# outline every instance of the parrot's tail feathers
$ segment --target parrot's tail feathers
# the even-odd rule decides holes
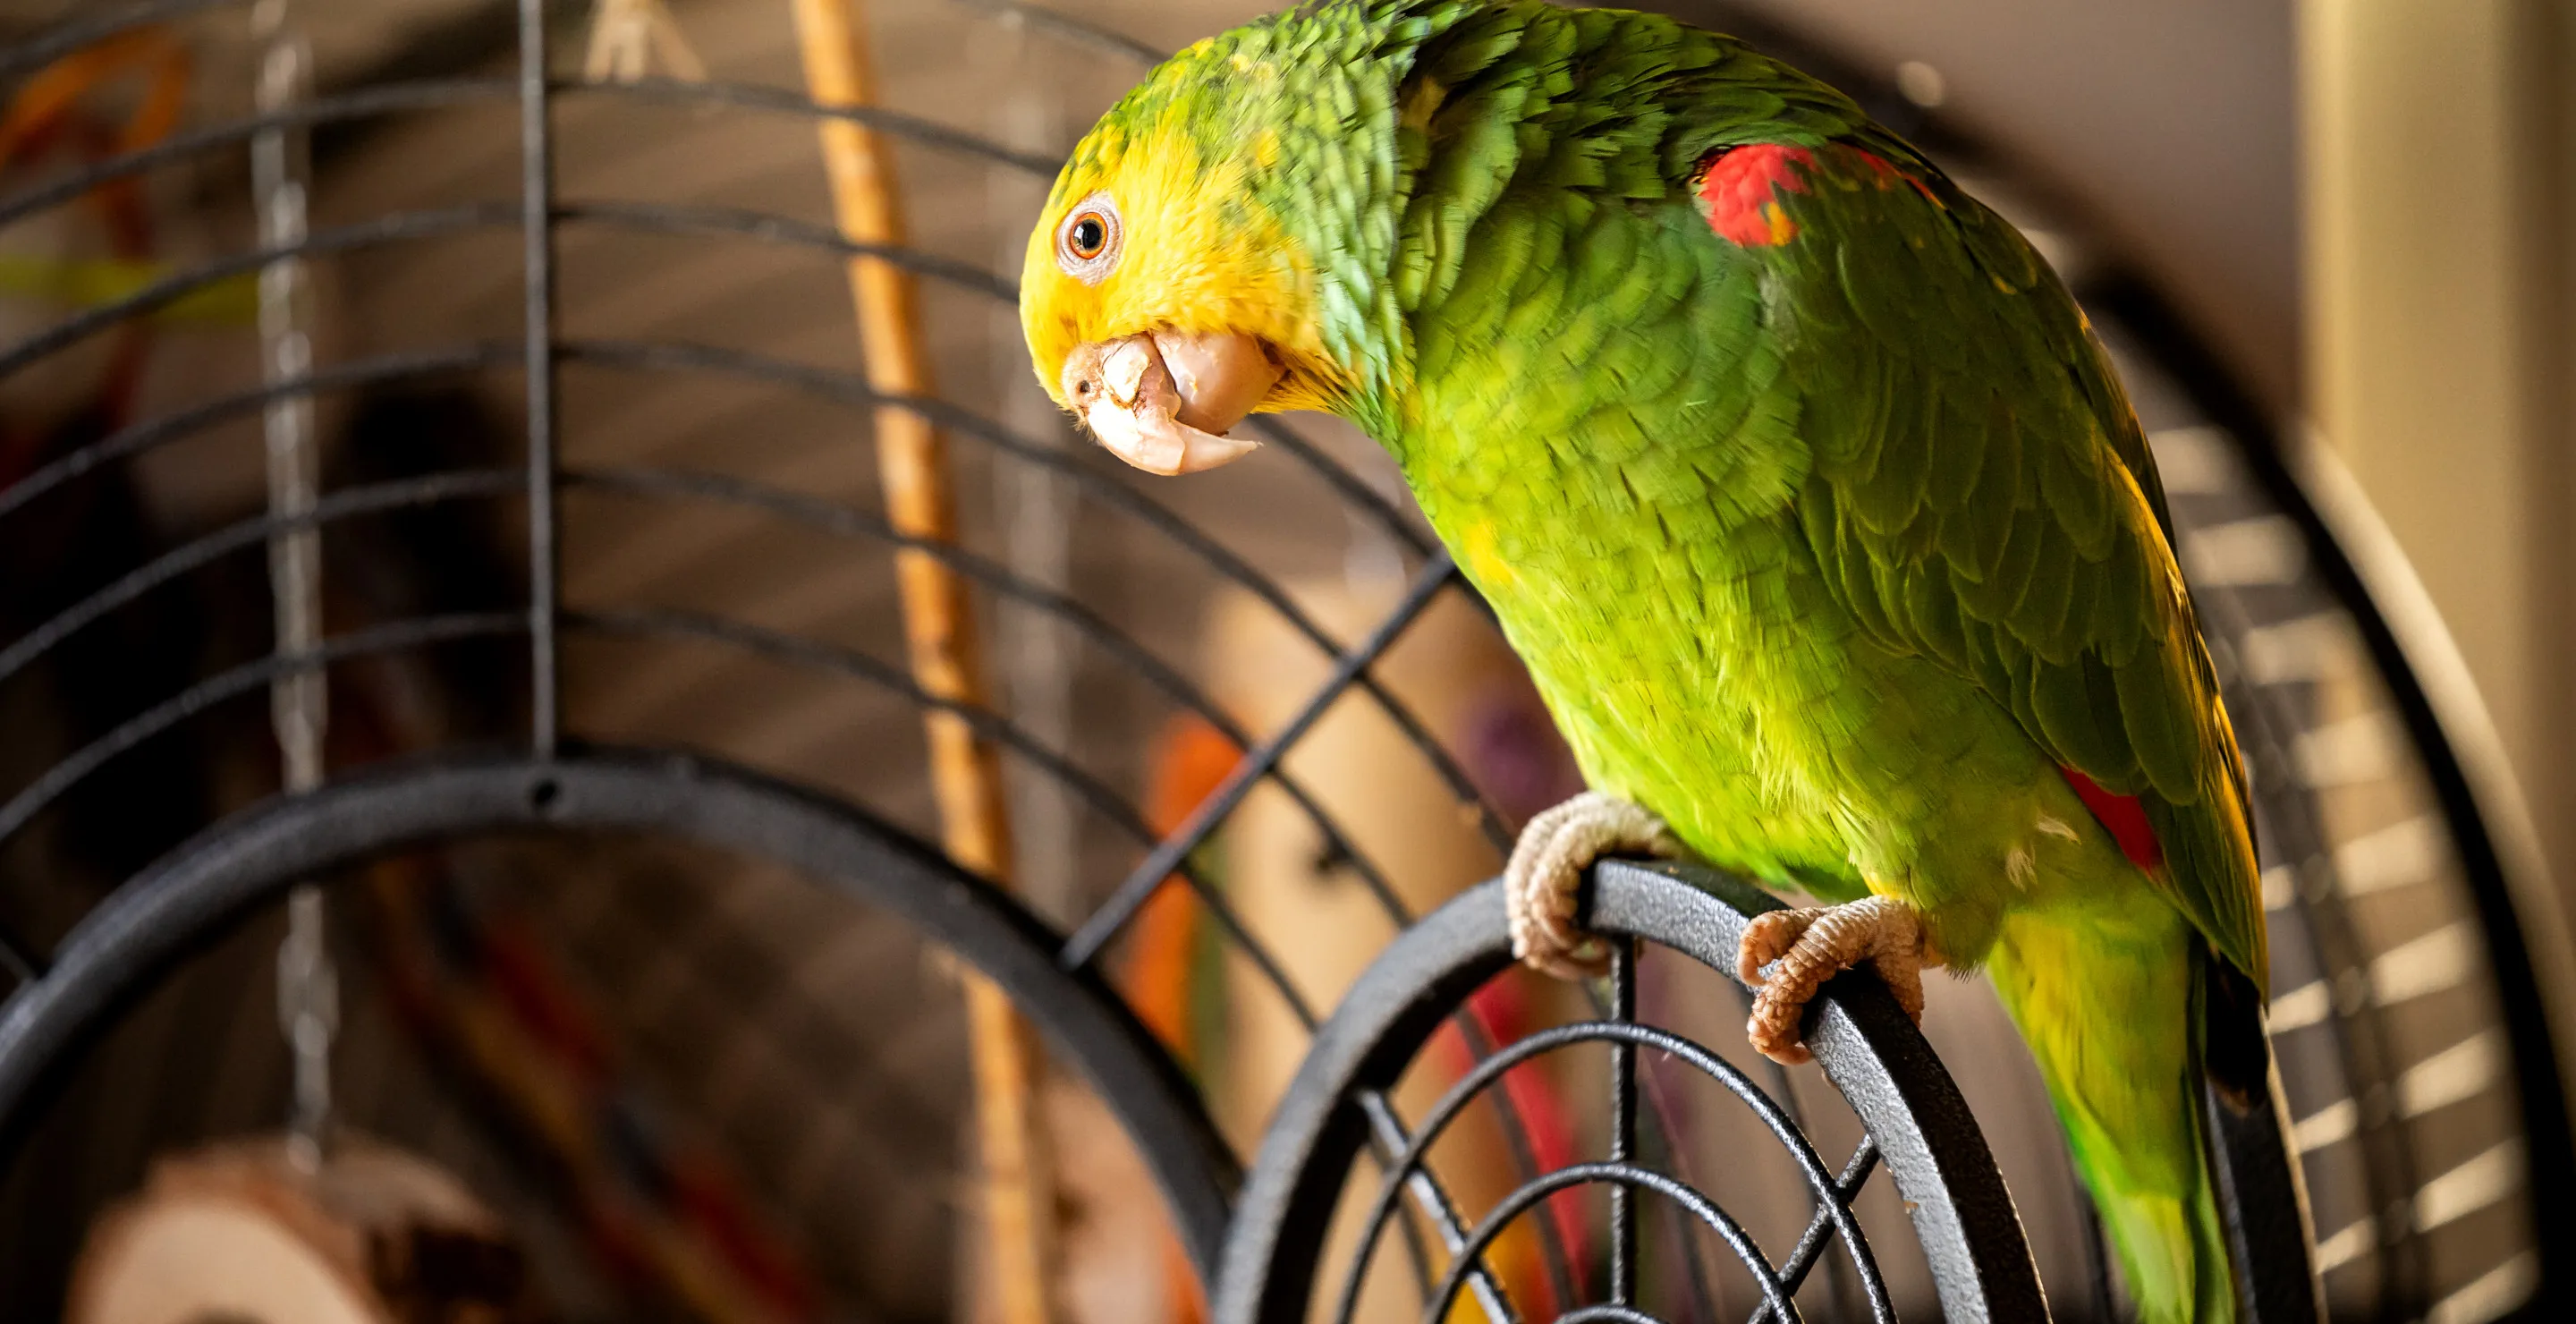
[[[2199,1106],[2205,1043],[2226,1035],[2202,1030],[2202,1015],[2232,991],[2204,984],[2210,966],[2201,940],[2176,913],[2164,924],[2135,928],[2103,926],[2095,916],[2068,922],[2035,916],[2008,924],[1986,966],[2045,1078],[2075,1166],[2092,1196],[2141,1324],[2231,1324],[2238,1317],[2227,1237],[2218,1215]]]
[[[2234,1318],[2235,1301],[2226,1236],[2216,1208],[2213,1183],[2203,1180],[2188,1197],[2114,1188],[2078,1157],[2089,1187],[2097,1192],[2097,1209],[2119,1257],[2129,1293],[2138,1306],[2140,1324],[2220,1324]]]

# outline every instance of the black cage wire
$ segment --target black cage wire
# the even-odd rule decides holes
[[[721,77],[599,77],[576,57],[589,5],[461,6],[318,82],[284,5],[145,0],[22,23],[0,56],[22,104],[70,61],[163,38],[198,60],[192,112],[150,140],[11,141],[0,171],[0,232],[64,225],[138,272],[12,328],[0,361],[1,546],[0,747],[0,1129],[14,1153],[0,1218],[0,1291],[12,1314],[53,1309],[83,1211],[134,1179],[144,1148],[322,1113],[387,1132],[582,1227],[585,1149],[528,1122],[528,1090],[439,1017],[457,977],[551,1025],[522,948],[540,930],[623,1016],[621,1053],[661,1064],[657,1102],[594,1108],[612,1149],[671,1184],[669,1113],[708,1113],[821,1285],[772,1294],[780,1318],[941,1318],[978,1297],[956,1245],[962,1024],[940,970],[968,966],[1006,988],[1104,1128],[1065,1141],[1131,1151],[1137,1180],[1223,1320],[1440,1316],[1463,1295],[1492,1319],[2120,1318],[2117,1287],[2019,1051],[1980,989],[1941,987],[1918,1035],[1862,975],[1838,981],[1817,1024],[1821,1067],[1787,1071],[1747,1055],[1724,953],[1759,893],[1705,873],[1604,865],[1592,916],[1626,939],[1613,980],[1586,996],[1514,983],[1492,888],[1469,890],[1563,773],[1525,731],[1453,719],[1459,678],[1404,651],[1444,611],[1481,629],[1470,594],[1372,451],[1326,426],[1263,420],[1259,475],[1155,487],[1086,454],[1024,380],[1006,261],[1071,132],[1158,52],[1083,19],[1000,0],[898,7],[896,44],[939,55],[924,112],[816,105],[775,42],[713,52]],[[2331,469],[2285,442],[2155,292],[2044,191],[1831,54],[1716,4],[1677,7],[1835,81],[2032,231],[2090,311],[2148,422],[2191,583],[2250,765],[2273,951],[2271,1030],[2323,1310],[2336,1320],[2564,1318],[2576,1231],[2546,1193],[2576,1176],[2543,984],[2570,956],[2448,678],[2416,609],[2383,610],[2391,554]],[[1056,670],[987,710],[937,700],[906,671],[887,567],[898,549],[932,556],[972,582],[1005,641]],[[1009,895],[934,848],[918,722],[923,708],[952,711],[1007,754],[1017,813],[1052,853]],[[922,279],[944,393],[889,397],[852,366],[850,335],[784,331],[783,305],[835,306],[835,268],[862,255]],[[899,536],[861,471],[872,411],[927,417],[996,512],[956,545]],[[852,120],[903,144],[914,209],[961,220],[903,248],[854,243],[823,218],[810,130]],[[1186,892],[1225,1034],[1190,1033],[1140,981],[1155,910]],[[2266,1320],[2309,1308],[2289,1198],[2259,1170],[2238,1212]],[[1193,623],[1230,611],[1254,655],[1300,659],[1249,707],[1201,674]],[[1141,747],[1179,715],[1225,754],[1193,796],[1156,806]],[[1247,820],[1267,815],[1312,890],[1264,899]],[[1368,761],[1405,764],[1398,823],[1336,778]],[[166,474],[228,471],[250,502],[174,505]],[[975,52],[1001,46],[1075,72],[1034,93]],[[1219,1057],[1262,1026],[1285,1030],[1293,1073]],[[1323,905],[1376,918],[1323,944],[1279,912]],[[156,377],[139,347],[158,336],[207,365]],[[158,245],[126,233],[154,208],[197,219]],[[726,161],[684,191],[659,187],[678,159]],[[296,1036],[306,1020],[339,1034],[327,1072]],[[384,329],[334,341],[324,311]],[[171,1100],[108,1106],[141,1079]],[[610,1054],[567,1029],[557,1055]]]

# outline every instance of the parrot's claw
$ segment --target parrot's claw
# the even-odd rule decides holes
[[[1569,980],[1597,976],[1606,970],[1609,954],[1605,943],[1575,927],[1577,896],[1585,870],[1597,859],[1610,854],[1641,853],[1670,858],[1688,854],[1661,819],[1635,804],[1604,793],[1587,791],[1534,816],[1521,832],[1505,870],[1509,927],[1515,957],[1536,970]]]
[[[1794,1065],[1812,1057],[1802,1041],[1801,1018],[1808,1003],[1825,980],[1854,965],[1869,961],[1905,1012],[1919,1024],[1925,1004],[1921,972],[1925,964],[1938,964],[1920,911],[1892,897],[1874,896],[1844,905],[1771,911],[1749,922],[1739,949],[1739,978],[1759,990],[1746,1028],[1753,1047],[1771,1060]]]

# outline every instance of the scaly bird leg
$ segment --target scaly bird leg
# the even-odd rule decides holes
[[[1786,1065],[1806,1062],[1812,1055],[1803,1044],[1800,1023],[1805,1007],[1825,980],[1854,965],[1869,961],[1907,1014],[1919,1024],[1925,1002],[1920,970],[1927,964],[1940,965],[1919,910],[1891,897],[1874,896],[1844,905],[1772,911],[1755,917],[1746,930],[1739,951],[1739,977],[1759,989],[1746,1030],[1754,1049]]]
[[[1601,792],[1585,792],[1534,816],[1521,832],[1505,870],[1509,927],[1515,957],[1537,970],[1570,980],[1598,975],[1606,969],[1609,953],[1604,943],[1574,926],[1577,896],[1584,871],[1604,854],[1641,853],[1670,858],[1689,854],[1659,818],[1635,804]]]

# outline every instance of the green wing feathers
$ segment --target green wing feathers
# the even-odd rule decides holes
[[[2163,857],[2150,873],[2221,955],[2260,983],[2268,964],[2239,756],[2168,541],[2164,495],[2136,417],[2080,311],[2027,240],[1837,94],[1726,39],[1643,14],[1524,5],[1452,6],[1429,0],[1381,0],[1380,7],[1437,29],[1398,96],[1397,168],[1417,184],[1398,229],[1411,260],[1396,273],[1394,301],[1427,329],[1418,366],[1437,375],[1460,347],[1433,312],[1458,285],[1517,281],[1543,246],[1534,227],[1625,233],[1584,224],[1594,208],[1649,205],[1689,178],[1733,270],[1766,283],[1750,314],[1787,345],[1768,363],[1790,375],[1758,392],[1795,416],[1812,460],[1795,505],[1832,592],[1882,644],[1938,658],[1978,684],[2055,760],[2113,794],[2136,797]],[[1713,214],[1701,169],[1714,157],[1750,176],[1730,218]],[[1513,320],[1580,319],[1578,310],[1513,303]],[[1514,193],[1546,200],[1546,206],[1499,206]],[[1537,282],[1532,298],[1563,296],[1562,285]],[[1743,326],[1716,341],[1741,347]]]
[[[2168,539],[2163,494],[2142,432],[2088,325],[2058,280],[2019,233],[1892,139],[1801,152],[1800,175],[1775,195],[1795,234],[1762,252],[1786,285],[1781,300],[1807,350],[1792,361],[1834,368],[1795,382],[1814,465],[1797,501],[1804,531],[1834,593],[1883,644],[1937,658],[1977,682],[2055,760],[2112,793],[2137,797],[2164,856],[2152,875],[2219,953],[2261,984],[2269,967],[2240,758]]]

